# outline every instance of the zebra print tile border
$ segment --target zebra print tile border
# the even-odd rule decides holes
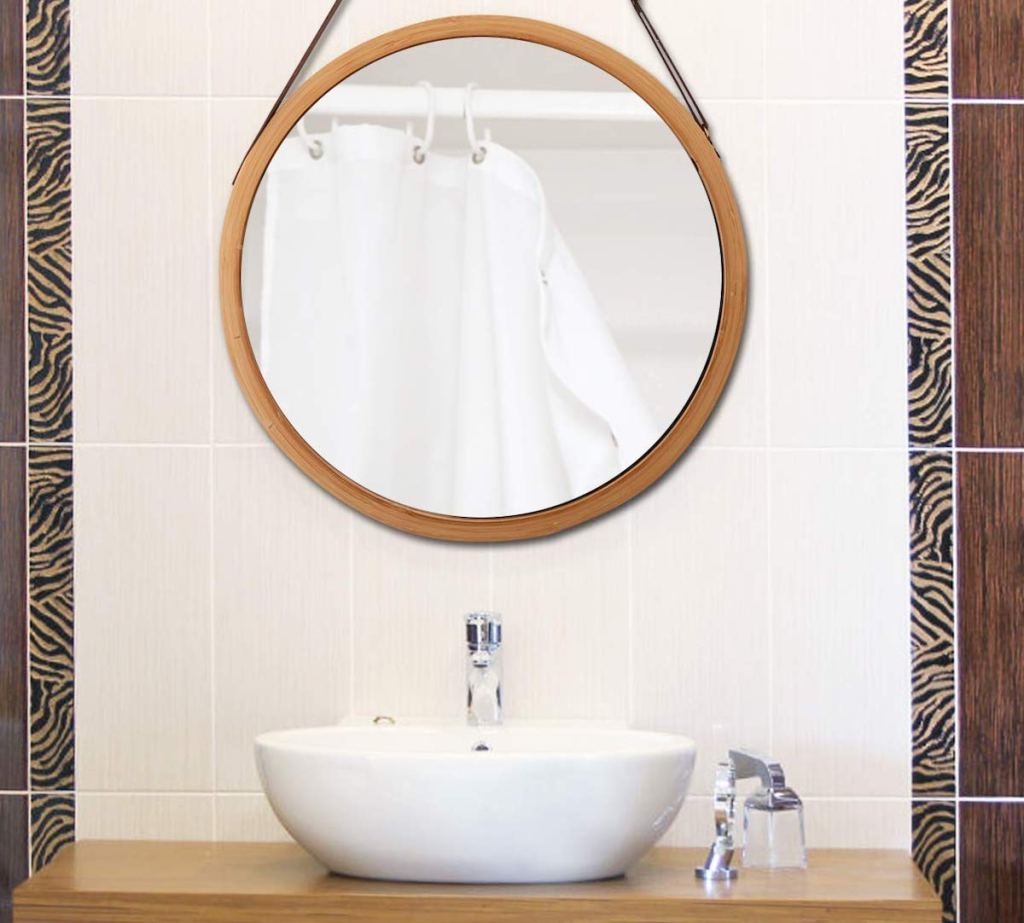
[[[906,182],[908,263],[908,421],[910,453],[912,716],[913,849],[916,862],[943,900],[945,923],[957,920],[956,861],[956,744],[954,552],[955,522],[953,513],[952,242],[950,125],[949,0],[904,0]]]
[[[909,408],[909,440],[912,447],[951,448],[953,443],[952,399],[951,236],[951,190],[950,127],[947,107],[910,104],[905,109],[906,122],[908,268]]]
[[[951,453],[912,453],[910,473],[911,513],[912,662],[913,794],[915,798],[955,797],[956,793],[955,728],[955,655],[953,561],[953,467]]]
[[[62,847],[74,841],[75,837],[75,800],[73,795],[54,795],[46,794],[30,796],[29,836],[31,847],[31,870],[34,874],[47,865],[57,854]]]
[[[72,435],[72,384],[71,239],[71,116],[69,99],[28,99],[26,107],[26,178],[27,201],[29,366],[28,373],[29,437],[32,442],[68,442]]]
[[[944,908],[943,923],[956,923],[957,918],[956,895],[956,808],[954,802],[919,802],[914,805],[912,818],[915,861],[942,899]]]
[[[74,790],[73,541],[72,452],[70,448],[44,448],[32,447],[29,456],[29,584],[30,630],[29,661],[31,702],[30,772],[32,792]]]
[[[905,91],[908,96],[946,98],[950,91],[948,39],[948,24],[949,12],[946,0],[904,0]]]
[[[25,49],[25,74],[27,95],[65,96],[71,93],[70,51],[71,29],[70,0],[26,0]]]

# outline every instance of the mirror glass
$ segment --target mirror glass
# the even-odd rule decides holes
[[[309,446],[346,477],[392,502],[438,514],[482,519],[532,513],[572,501],[614,479],[652,449],[684,410],[701,379],[716,337],[722,305],[723,273],[718,228],[703,182],[681,142],[642,98],[599,68],[566,52],[510,38],[454,38],[399,51],[366,67],[322,97],[278,149],[263,178],[249,216],[242,258],[243,309],[253,352],[274,400]]]

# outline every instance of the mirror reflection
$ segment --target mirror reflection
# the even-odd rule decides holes
[[[514,39],[456,38],[408,49],[379,60],[337,86],[314,106],[277,151],[264,177],[248,220],[243,255],[243,297],[247,331],[262,374],[279,407],[309,446],[344,475],[391,501],[429,512],[466,517],[510,516],[543,510],[581,497],[624,472],[652,448],[685,408],[702,375],[716,335],[722,301],[722,261],[715,219],[700,177],[679,141],[646,102],[604,71],[567,53]]]

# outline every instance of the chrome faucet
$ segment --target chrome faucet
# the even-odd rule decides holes
[[[501,658],[502,629],[500,614],[476,612],[466,616],[467,662],[467,723],[471,726],[496,726],[502,724]]]

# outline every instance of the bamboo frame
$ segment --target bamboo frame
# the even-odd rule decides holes
[[[738,208],[728,177],[712,144],[682,103],[656,78],[624,55],[579,33],[541,21],[501,16],[458,16],[418,23],[378,37],[333,60],[294,92],[265,127],[242,164],[229,203],[223,229],[220,257],[221,312],[228,348],[238,381],[254,412],[277,446],[323,489],[366,516],[403,531],[426,537],[463,542],[503,542],[548,536],[589,521],[621,506],[661,478],[687,449],[712,414],[732,370],[745,324],[748,284],[746,241]],[[242,247],[249,214],[267,165],[299,120],[322,96],[351,75],[383,57],[416,46],[442,40],[471,37],[505,38],[541,44],[576,56],[607,72],[642,97],[666,122],[691,157],[705,185],[719,229],[723,263],[723,295],[719,327],[703,377],[683,411],[659,442],[629,469],[596,490],[557,507],[515,516],[477,519],[443,515],[407,507],[369,491],[337,470],[307,444],[278,407],[259,369],[246,329],[241,284]]]

